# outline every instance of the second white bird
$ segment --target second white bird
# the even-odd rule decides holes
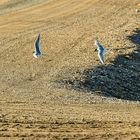
[[[99,58],[101,63],[104,64],[104,56],[105,50],[102,45],[101,45],[97,39],[95,40],[95,44],[97,47],[98,52],[98,56]]]

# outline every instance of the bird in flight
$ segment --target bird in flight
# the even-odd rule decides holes
[[[105,50],[102,45],[101,45],[97,39],[95,41],[95,45],[97,46],[98,54],[98,56],[100,60],[101,64],[104,64],[104,54]]]
[[[40,44],[40,33],[38,33],[38,35],[35,41],[34,45],[34,49],[35,49],[33,53],[33,55],[36,59],[37,58],[41,55]]]

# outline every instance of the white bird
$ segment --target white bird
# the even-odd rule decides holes
[[[105,50],[102,45],[101,45],[97,39],[95,40],[95,44],[97,47],[98,52],[98,56],[99,58],[101,63],[104,64],[104,54]]]
[[[36,59],[37,58],[42,54],[40,48],[40,33],[38,33],[38,35],[35,41],[34,47],[35,49],[33,53],[33,55]]]

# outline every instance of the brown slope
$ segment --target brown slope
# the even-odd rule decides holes
[[[139,32],[133,33],[134,29],[139,27],[138,22],[139,15],[134,12],[137,7],[138,1],[122,0],[60,0],[48,0],[32,6],[15,10],[11,9],[12,13],[3,13],[0,17],[0,42],[1,46],[0,55],[0,78],[1,114],[1,129],[7,129],[1,132],[1,137],[7,136],[20,137],[49,137],[55,139],[62,137],[75,138],[73,137],[86,138],[112,139],[116,137],[121,138],[135,138],[139,136],[139,103],[128,103],[117,100],[113,97],[132,100],[139,100],[138,94],[139,90],[139,63],[139,49],[138,51],[139,41],[134,38],[138,38]],[[95,51],[94,40],[97,36],[107,49],[112,49],[110,53],[106,52],[105,61],[106,65],[100,68],[100,64]],[[48,52],[48,56],[37,59],[33,58],[32,54],[34,42],[37,32],[41,32],[41,47],[43,52]],[[111,77],[108,81],[112,87],[118,86],[112,91],[105,83],[102,79],[102,70]],[[123,80],[128,81],[129,87],[135,86],[135,89],[131,88],[131,96],[126,96],[130,93],[125,89]],[[49,126],[43,130],[39,127],[56,122],[53,127]],[[77,123],[75,126],[76,128],[69,133],[66,132],[73,127],[70,123]],[[20,125],[21,131],[18,132],[18,128],[12,128],[16,125]],[[118,82],[118,85],[111,85],[114,80]],[[94,81],[94,77],[99,78],[99,82]],[[129,68],[129,62],[135,68]],[[137,56],[133,51],[137,48]],[[101,81],[105,84],[102,89]],[[134,74],[132,78],[127,76]],[[31,130],[27,129],[30,124]],[[121,69],[122,75],[118,73]],[[119,59],[118,55],[121,55],[121,59]],[[112,72],[113,76],[108,74]],[[134,76],[134,80],[130,81]],[[98,85],[97,89],[94,85]],[[123,62],[125,58],[126,63]],[[118,78],[122,76],[123,79]],[[96,124],[97,129],[94,128]],[[119,69],[116,68],[120,65]],[[60,132],[64,132],[62,135]],[[110,98],[104,97],[109,96]]]

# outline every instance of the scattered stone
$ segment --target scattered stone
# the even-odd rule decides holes
[[[140,9],[136,9],[136,12],[139,13],[140,13]]]

